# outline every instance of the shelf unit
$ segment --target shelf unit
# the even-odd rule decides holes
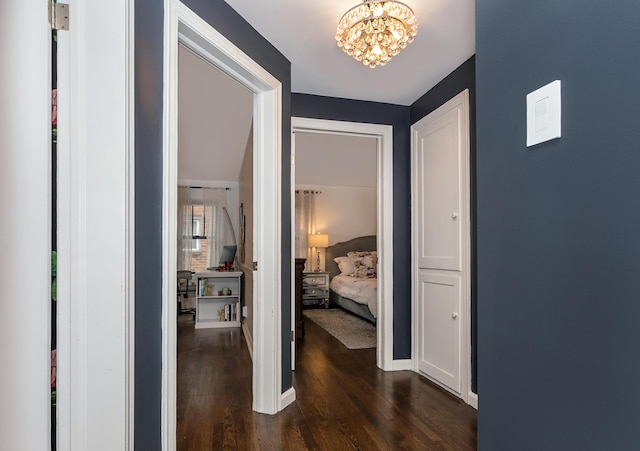
[[[241,292],[242,286],[241,281],[242,271],[205,271],[195,273],[196,281],[196,309],[195,328],[217,328],[240,327],[241,311]]]

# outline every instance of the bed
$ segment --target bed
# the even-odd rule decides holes
[[[367,252],[376,251],[376,235],[358,237],[326,248],[325,259],[326,272],[329,272],[330,284],[330,302],[350,312],[375,324],[377,315],[377,279],[374,272],[370,272],[364,277],[353,277],[349,275],[342,275],[338,265],[333,259],[340,257],[346,257],[349,252]]]

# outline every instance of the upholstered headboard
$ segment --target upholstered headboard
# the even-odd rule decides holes
[[[357,237],[347,241],[338,243],[327,248],[325,254],[325,269],[329,274],[330,279],[340,273],[338,266],[333,260],[335,257],[346,256],[349,251],[372,251],[376,250],[376,244],[377,240],[375,235],[367,236]]]

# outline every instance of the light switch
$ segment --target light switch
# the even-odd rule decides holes
[[[535,131],[539,132],[545,129],[549,126],[549,98],[545,97],[535,103]]]
[[[532,92],[527,95],[527,147],[532,146],[553,139],[561,137],[561,80],[556,80]]]

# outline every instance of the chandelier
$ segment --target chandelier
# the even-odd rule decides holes
[[[364,0],[362,4],[355,6],[345,13],[339,22],[335,37],[337,44],[343,51],[370,68],[374,68],[378,65],[385,65],[391,58],[399,53],[408,43],[412,42],[417,33],[418,24],[415,15],[410,7],[400,2],[388,1]]]

